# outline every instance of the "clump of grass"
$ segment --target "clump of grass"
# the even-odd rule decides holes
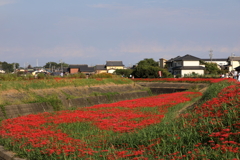
[[[202,103],[203,103],[208,100],[213,99],[211,98],[217,97],[217,94],[224,88],[234,83],[235,82],[222,81],[218,83],[214,83],[210,85],[203,95],[201,99]]]
[[[2,113],[4,117],[4,118],[8,118],[7,117],[6,111],[4,105],[0,105],[0,108]]]
[[[86,75],[83,73],[77,73],[73,74],[70,74],[64,77],[71,78],[86,78]]]
[[[90,76],[90,78],[112,78],[113,77],[112,74],[108,73],[102,73],[98,74],[95,74]]]

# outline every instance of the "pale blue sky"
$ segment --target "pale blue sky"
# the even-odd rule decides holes
[[[91,65],[104,64],[108,61],[112,60],[123,61],[125,66],[133,65],[145,58],[152,58],[157,61],[161,58],[168,59],[189,54],[201,58],[209,58],[209,50],[213,49],[213,58],[226,58],[233,53],[237,56],[240,56],[240,0],[196,0],[192,1],[188,0],[53,0],[0,0],[0,61],[5,61],[9,63],[17,62],[22,66],[27,63],[33,66],[41,66],[50,61],[57,62],[62,61],[69,64],[87,64]]]

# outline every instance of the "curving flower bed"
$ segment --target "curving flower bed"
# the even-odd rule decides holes
[[[122,101],[110,104],[102,104],[76,110],[72,111],[68,110],[51,113],[46,113],[19,117],[2,121],[0,130],[1,138],[1,142],[14,150],[20,148],[20,153],[30,158],[34,155],[35,157],[44,154],[49,156],[58,157],[70,156],[77,157],[85,157],[96,153],[100,154],[105,148],[101,150],[94,150],[92,139],[87,137],[90,136],[95,136],[100,137],[115,132],[114,137],[121,133],[134,132],[147,126],[160,123],[165,114],[168,110],[168,108],[180,103],[183,103],[189,101],[193,98],[201,96],[201,93],[197,92],[181,92],[179,93],[160,95],[146,98],[142,98],[131,100]],[[82,138],[72,138],[79,132],[68,134],[68,128],[67,124],[71,124],[71,128],[79,127],[80,128],[90,128],[94,131],[82,129],[81,132],[88,132],[88,136],[83,136]],[[103,135],[100,134],[103,130]]]

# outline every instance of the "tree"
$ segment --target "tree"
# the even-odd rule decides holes
[[[217,74],[221,73],[221,69],[219,69],[217,63],[209,63],[204,61],[200,61],[200,63],[205,65],[205,72],[208,74]]]
[[[154,61],[152,58],[148,59],[147,58],[143,60],[141,60],[138,64],[138,66],[152,66],[157,67],[158,66],[158,62]]]
[[[54,68],[58,68],[58,64],[55,62],[48,62],[42,67],[46,68],[50,68],[54,66],[56,67]]]
[[[124,77],[128,77],[132,74],[133,70],[131,69],[116,69],[115,73],[118,75],[124,75]]]
[[[171,76],[171,72],[170,74],[166,69],[162,68],[159,67],[157,62],[155,61],[151,58],[149,59],[145,59],[140,61],[135,69],[134,69],[133,73],[134,77],[139,78],[158,78],[159,76],[158,72],[161,71],[162,71],[162,77],[167,77]]]
[[[19,66],[19,63],[12,63],[16,65],[15,66],[16,69],[19,68],[20,64]]]
[[[30,64],[26,67],[29,69],[33,68],[32,67]]]
[[[54,68],[58,69],[56,68],[61,69],[61,67],[68,67],[69,65],[68,64],[63,62],[61,63],[51,62],[47,62],[44,66],[44,68],[52,68],[54,65]]]
[[[8,63],[4,61],[5,62],[0,62],[1,64],[2,71],[3,70],[8,73],[11,72],[13,72],[13,63],[11,64]]]

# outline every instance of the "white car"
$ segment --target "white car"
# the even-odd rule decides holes
[[[5,73],[5,71],[4,70],[0,70],[0,73]]]

